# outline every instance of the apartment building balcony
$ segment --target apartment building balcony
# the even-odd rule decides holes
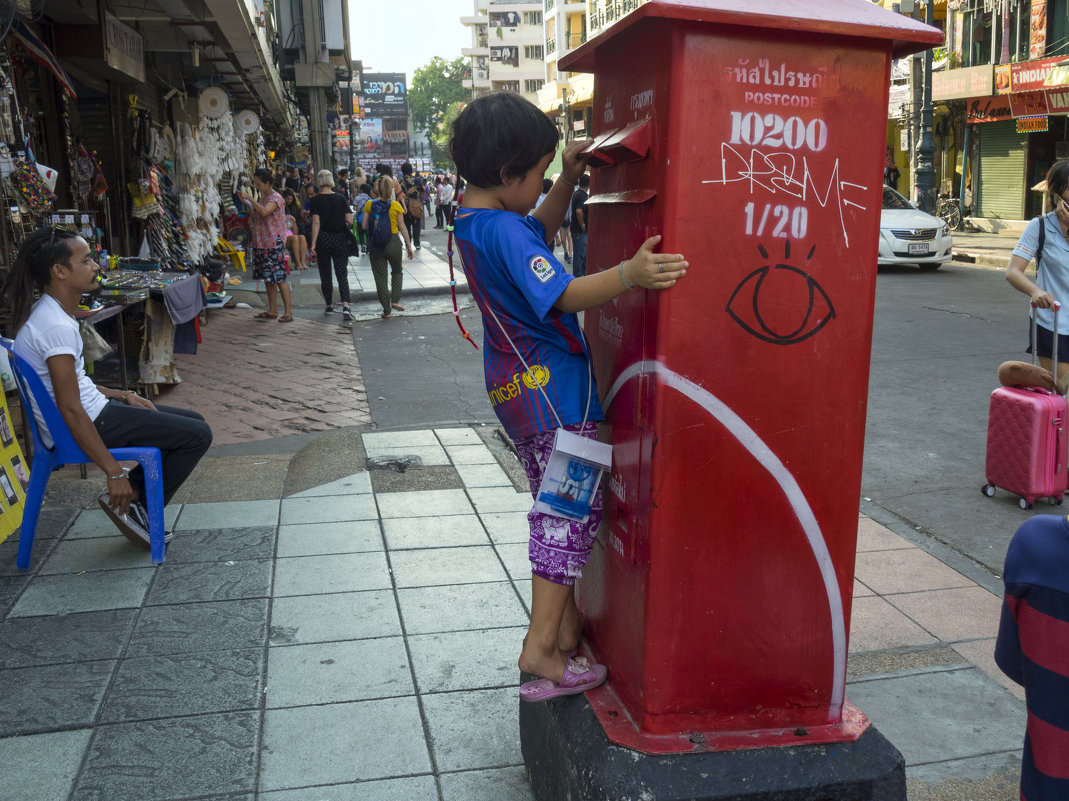
[[[588,23],[591,31],[598,31],[612,24],[619,19],[634,10],[648,0],[613,0],[603,6],[596,9],[589,14]]]
[[[461,52],[464,57],[479,57],[483,56],[488,57],[490,52],[488,44],[483,44],[477,47],[462,48]]]

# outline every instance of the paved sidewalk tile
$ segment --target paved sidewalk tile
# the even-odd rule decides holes
[[[259,709],[263,665],[263,648],[253,648],[182,655],[161,655],[123,660],[101,711],[101,721],[111,723],[242,710]]]
[[[452,584],[496,582],[507,580],[506,572],[493,548],[487,545],[475,547],[461,547],[400,551],[392,553],[390,559],[397,587],[416,587]]]
[[[460,546],[488,545],[489,540],[481,522],[476,515],[467,515],[455,515],[433,518],[395,518],[382,520],[382,525],[388,548],[392,551],[397,550]]]
[[[56,574],[71,574],[90,571],[153,567],[149,551],[133,544],[120,535],[115,537],[68,540],[59,541],[38,571],[39,575]],[[39,548],[42,543],[37,543],[34,549],[35,557]]]
[[[527,510],[522,511],[481,513],[479,516],[495,544],[508,543],[529,542],[530,528],[527,516]],[[530,499],[528,495],[528,509],[530,506]]]
[[[431,773],[431,763],[415,696],[404,697],[317,706],[267,710],[265,714],[260,781],[260,792],[264,791]]]
[[[0,787],[4,788],[5,801],[42,801],[67,798],[73,785],[93,731],[86,728],[74,731],[65,731],[0,739]]]
[[[370,473],[364,471],[287,496],[287,498],[297,498],[368,493],[372,492]]]
[[[278,596],[347,592],[389,588],[391,584],[384,552],[370,552],[366,553],[281,558],[276,561],[274,588],[274,596]]]
[[[848,683],[847,696],[872,720],[874,724],[902,753],[908,765],[926,764],[1021,748],[1026,715],[1023,705],[976,668],[966,668]]]
[[[474,511],[464,491],[459,489],[427,490],[406,492],[382,493],[377,494],[380,515],[383,519],[417,517],[433,517],[455,515],[471,515]]]
[[[398,589],[397,594],[407,635],[506,627],[528,626],[527,616],[510,583],[501,583],[458,585],[410,589]]]
[[[375,551],[383,549],[383,541],[380,523],[376,518],[370,520],[296,524],[279,526],[277,556],[282,557]]]
[[[356,494],[347,496],[333,496],[292,498],[282,499],[281,523],[287,525],[367,520],[375,520],[379,516],[375,501],[375,496],[371,494]]]
[[[238,712],[97,727],[85,764],[70,801],[165,801],[169,799],[220,796],[252,790],[255,785],[256,750],[260,712]]]
[[[908,549],[858,553],[856,559],[855,576],[878,594],[902,593],[945,588],[971,586],[972,582],[920,548],[913,547]]]
[[[482,443],[482,440],[477,432],[473,429],[469,427],[461,427],[457,428],[444,428],[434,429],[434,433],[442,444],[449,448],[450,446],[471,445],[478,445]]]
[[[443,801],[473,801],[477,799],[506,799],[510,801],[535,801],[523,765],[490,770],[470,771],[444,774],[441,779]]]
[[[1001,599],[981,587],[971,586],[962,588],[937,590],[907,594],[886,596],[888,601],[939,639],[948,642],[996,636],[1001,612]]]
[[[0,709],[0,737],[22,734],[36,733],[59,729],[75,729],[92,726],[116,664],[114,660],[106,660],[0,670],[0,696],[4,699]]]
[[[126,652],[128,657],[155,656],[191,653],[204,653],[227,649],[261,648],[267,640],[267,599],[242,600],[149,607],[142,611]]]
[[[457,466],[466,465],[492,465],[497,464],[495,457],[485,445],[463,444],[465,445],[447,445],[446,450],[453,464]]]
[[[513,512],[528,512],[532,505],[532,498],[529,492],[516,492],[511,486],[506,488],[472,488],[468,492],[477,512],[481,515],[490,513]]]
[[[517,685],[508,688],[423,695],[424,709],[430,731],[430,739],[437,767],[442,771],[468,770],[522,764],[517,710],[518,692]]]
[[[125,570],[104,570],[73,574],[38,576],[26,590],[10,613],[11,617],[42,615],[57,615],[98,610],[140,607],[156,571],[151,566]]]
[[[280,645],[400,636],[402,632],[395,599],[392,590],[371,591],[285,597],[275,597],[271,610],[270,645]]]
[[[260,793],[258,797],[260,801],[343,801],[440,801],[433,776],[428,775],[354,783]],[[476,801],[475,797],[469,797],[464,801]]]
[[[492,464],[462,464],[456,466],[457,471],[463,481],[465,486],[470,488],[489,487],[506,487],[513,488],[512,481],[496,463]]]
[[[124,609],[69,614],[71,615],[7,619],[0,628],[0,668],[20,667],[92,660],[115,659],[120,656],[136,620],[137,612],[131,609]]]
[[[325,704],[409,695],[414,692],[408,660],[403,639],[399,637],[392,638],[271,647],[268,659],[266,702],[268,708],[275,708]]]
[[[849,647],[851,653],[911,647],[934,644],[936,639],[915,622],[896,609],[883,598],[876,596],[854,598],[852,606]]]
[[[527,627],[513,627],[475,631],[467,631],[409,636],[408,641],[419,692],[431,693],[513,686],[518,684],[519,672],[516,664]]]
[[[273,526],[278,524],[279,500],[262,500],[260,501],[243,501],[185,504],[175,526],[175,531],[206,529],[227,529],[247,527]]]

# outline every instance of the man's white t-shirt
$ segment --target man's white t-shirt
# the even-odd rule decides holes
[[[83,346],[78,322],[64,311],[60,304],[51,296],[45,293],[34,305],[26,322],[19,331],[15,339],[14,350],[21,357],[26,360],[39,377],[54,400],[55,394],[46,360],[57,355],[70,355],[74,357],[81,402],[91,420],[95,421],[107,404],[108,400],[88,377],[84,369]],[[34,413],[41,430],[42,438],[47,446],[52,445],[43,418],[35,405]]]

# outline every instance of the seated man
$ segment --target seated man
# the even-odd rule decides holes
[[[197,412],[155,405],[133,392],[95,386],[85,373],[79,326],[73,315],[83,293],[92,292],[98,284],[99,267],[85,239],[61,228],[42,228],[26,237],[5,286],[5,298],[11,305],[12,317],[17,333],[13,350],[37,372],[54,400],[75,441],[107,477],[107,489],[99,498],[100,505],[127,538],[146,549],[150,546],[142,469],[122,468],[107,448],[146,446],[158,447],[162,454],[163,501],[167,504],[211,445],[212,429]],[[36,415],[45,444],[52,444],[40,414]],[[34,291],[40,292],[40,299],[33,303]]]

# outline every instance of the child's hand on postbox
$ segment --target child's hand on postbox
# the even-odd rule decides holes
[[[562,153],[562,161],[561,178],[574,186],[580,177],[587,169],[586,157],[580,157],[580,153],[591,144],[592,139],[580,139],[569,142],[565,147]]]
[[[649,289],[666,289],[671,287],[686,274],[686,269],[689,265],[682,254],[671,254],[654,252],[654,248],[661,242],[662,237],[658,235],[648,238],[634,256],[619,266],[624,282],[632,287],[641,287]]]

